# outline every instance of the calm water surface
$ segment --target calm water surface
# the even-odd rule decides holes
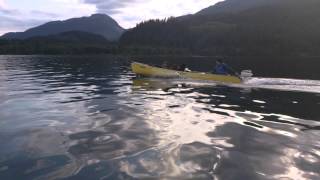
[[[0,180],[58,179],[232,179],[320,179],[320,81],[316,80],[317,75],[314,71],[310,74],[311,80],[305,80],[270,78],[253,78],[240,85],[223,86],[207,82],[180,80],[164,80],[145,78],[136,78],[128,67],[128,61],[133,59],[113,57],[0,56]],[[208,61],[198,61],[195,65],[199,70],[208,68]]]

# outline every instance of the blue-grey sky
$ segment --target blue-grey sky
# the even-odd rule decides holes
[[[94,13],[104,13],[109,15],[119,22],[119,24],[125,28],[133,27],[141,21],[156,18],[163,18],[173,16],[178,16],[186,14],[194,13],[204,8],[214,4],[222,0],[0,0],[0,35],[8,32],[19,31],[23,31],[31,27],[39,25],[48,21],[57,20],[62,20],[74,17],[88,16]]]

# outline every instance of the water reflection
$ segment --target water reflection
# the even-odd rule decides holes
[[[136,79],[127,67],[126,60],[118,57],[22,57],[8,57],[0,62],[0,142],[3,146],[0,150],[0,179],[269,179],[291,178],[306,179],[319,179],[320,158],[319,109],[320,97],[318,93],[284,91],[214,85],[212,83],[175,80]]]
[[[301,157],[296,154],[302,151],[307,151],[309,157],[315,157],[311,152],[319,147],[319,141],[314,139],[317,145],[292,148],[290,144],[300,143],[310,135],[303,134],[302,130],[313,130],[319,126],[319,122],[300,118],[307,118],[320,117],[316,114],[306,116],[306,109],[301,109],[297,112],[291,111],[297,108],[287,108],[291,112],[286,114],[275,114],[280,110],[284,113],[289,112],[282,109],[275,110],[274,104],[280,104],[275,102],[274,96],[267,95],[279,93],[286,95],[279,101],[288,106],[298,103],[286,103],[291,101],[287,97],[293,96],[297,99],[301,99],[300,103],[306,106],[313,108],[314,104],[310,106],[310,101],[305,101],[310,94],[310,99],[317,97],[313,94],[295,93],[288,93],[269,91],[251,91],[249,95],[247,91],[225,87],[219,87],[203,88],[193,84],[183,84],[183,82],[175,83],[171,81],[169,83],[163,82],[157,83],[157,80],[151,79],[138,79],[134,81],[134,90],[148,96],[152,96],[152,101],[144,103],[147,109],[151,110],[149,120],[155,118],[153,125],[151,126],[164,131],[161,135],[164,144],[168,143],[181,151],[181,145],[197,143],[208,145],[216,154],[207,157],[220,157],[220,162],[214,162],[206,167],[216,167],[205,171],[211,175],[211,177],[218,177],[222,179],[263,179],[268,177],[279,178],[284,178],[297,177],[300,179],[312,179],[317,178],[319,174],[315,173],[319,167],[319,156],[312,158],[314,164],[310,165]],[[188,171],[179,172],[184,175],[193,172],[197,174],[206,168],[200,168],[196,163],[190,163]],[[182,166],[176,157],[176,163],[181,171]],[[307,171],[302,167],[314,167]],[[165,92],[165,96],[171,95],[168,97],[163,97],[161,91]],[[157,121],[158,117],[162,117],[161,122]],[[265,100],[257,100],[256,98],[262,98]],[[304,163],[298,165],[297,161]],[[293,117],[296,113],[300,116]],[[166,111],[166,115],[161,113]],[[287,153],[293,151],[297,153]]]

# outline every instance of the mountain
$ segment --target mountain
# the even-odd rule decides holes
[[[237,13],[255,8],[257,8],[267,6],[273,6],[275,5],[280,6],[284,6],[287,4],[303,3],[305,1],[303,0],[227,0],[216,3],[215,5],[209,7],[202,10],[195,14],[202,15],[212,15],[224,13]],[[318,1],[319,0],[305,0],[307,4],[308,3],[312,2],[314,3]]]
[[[125,31],[117,22],[107,15],[103,14],[95,14],[89,17],[74,18],[63,21],[54,21],[29,29],[24,32],[7,33],[0,38],[7,39],[26,39],[31,37],[51,35],[71,31],[81,31],[90,33],[100,35],[111,41],[115,41],[119,39],[123,32]]]
[[[103,36],[80,31],[69,31],[61,33],[45,36],[41,36],[33,37],[21,40],[22,39],[0,39],[0,54],[78,54],[108,54],[117,52],[116,44],[107,40]]]
[[[80,31],[68,31],[62,33],[45,36],[41,36],[33,37],[25,39],[25,41],[49,43],[73,43],[92,44],[106,44],[111,42],[101,35],[94,34]]]
[[[204,9],[198,12],[197,14],[204,15],[211,15],[221,13],[236,13],[247,10],[253,8],[265,6],[267,5],[271,5],[279,3],[283,3],[289,1],[293,1],[291,0],[228,0],[224,1],[221,1],[214,5]]]
[[[152,20],[141,23],[134,28],[129,30],[123,34],[120,40],[121,46],[132,47],[137,51],[137,49],[149,48],[158,49],[165,47],[171,51],[173,49],[183,49],[194,54],[213,55],[320,55],[320,22],[318,17],[320,17],[320,0],[226,0],[215,5],[205,9],[193,15],[163,20]]]

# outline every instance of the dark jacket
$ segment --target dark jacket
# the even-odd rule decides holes
[[[229,74],[229,68],[226,64],[222,63],[219,63],[221,64],[217,64],[215,67],[215,69],[214,73],[219,74],[226,74],[224,75]]]

